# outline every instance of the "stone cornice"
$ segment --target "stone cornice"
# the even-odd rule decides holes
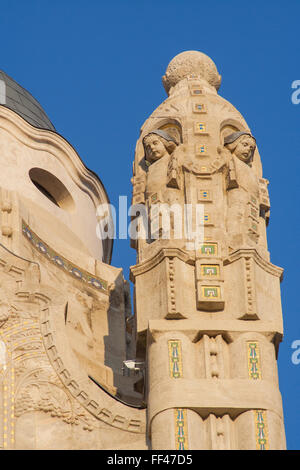
[[[192,253],[189,253],[178,248],[162,248],[160,251],[150,258],[139,264],[130,267],[130,278],[133,283],[135,278],[140,275],[152,269],[162,261],[166,258],[172,258],[176,257],[186,263],[194,265],[195,263],[195,259]]]
[[[276,322],[256,321],[230,320],[192,320],[188,319],[171,321],[169,320],[162,319],[158,320],[150,320],[148,328],[151,339],[155,341],[161,336],[169,332],[178,331],[184,334],[193,342],[198,342],[204,334],[211,336],[215,336],[221,333],[228,343],[231,343],[234,339],[240,335],[250,332],[261,334],[266,337],[269,341],[280,342],[283,334],[281,325]]]
[[[160,382],[150,389],[152,399],[149,404],[149,419],[148,424],[149,430],[151,422],[156,415],[168,409],[177,408],[185,408],[192,409],[198,412],[202,418],[206,418],[210,412],[220,416],[230,412],[230,417],[235,417],[245,411],[256,409],[266,409],[271,410],[280,416],[282,404],[281,395],[278,389],[275,388],[273,383],[264,380],[230,379],[218,380],[218,384],[215,379],[178,379],[175,381],[171,378]]]
[[[239,249],[230,254],[224,261],[224,265],[227,265],[241,258],[253,258],[257,265],[259,266],[267,272],[281,279],[282,281],[283,273],[283,269],[263,259],[255,249]]]

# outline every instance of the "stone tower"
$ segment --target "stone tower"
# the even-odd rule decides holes
[[[136,149],[133,182],[133,204],[147,208],[146,216],[140,218],[139,232],[147,235],[131,242],[137,250],[137,264],[130,269],[135,286],[135,300],[137,331],[137,356],[146,362],[147,375],[145,392],[148,420],[148,435],[153,449],[285,449],[285,440],[281,396],[279,391],[276,358],[283,331],[280,292],[282,269],[271,264],[266,239],[266,227],[269,217],[268,180],[264,178],[256,141],[243,117],[230,103],[217,94],[221,78],[212,60],[201,52],[189,51],[177,55],[168,65],[163,81],[168,97],[150,116],[143,125]],[[189,224],[193,229],[178,237],[181,228],[186,229]],[[192,207],[190,221],[183,207]],[[201,223],[197,223],[196,207],[200,208]],[[164,211],[171,206],[168,219]]]
[[[143,125],[136,149],[133,178],[132,245],[137,251],[137,264],[131,268],[131,279],[135,285],[135,313],[131,313],[130,290],[120,268],[110,266],[112,242],[104,232],[110,217],[108,196],[99,178],[86,167],[74,149],[56,130],[39,103],[24,89],[4,73],[0,72],[1,95],[0,114],[0,354],[0,449],[154,449],[182,450],[205,449],[284,449],[285,443],[281,397],[279,392],[276,359],[282,335],[282,317],[280,301],[280,280],[283,270],[270,263],[266,237],[266,226],[269,216],[268,180],[264,179],[256,141],[242,116],[233,106],[217,94],[221,79],[212,60],[200,52],[190,51],[178,55],[169,64],[162,81],[169,96],[152,114]]]

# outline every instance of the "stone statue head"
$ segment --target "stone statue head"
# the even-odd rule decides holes
[[[235,132],[225,137],[224,142],[224,146],[229,149],[232,154],[233,154],[242,161],[247,164],[250,164],[253,159],[254,152],[256,148],[256,141],[254,137],[250,133],[242,132]]]
[[[159,129],[156,129],[147,134],[143,139],[143,143],[145,154],[146,161],[151,164],[158,160],[166,155],[171,154],[177,146],[177,143],[174,138],[164,131]]]

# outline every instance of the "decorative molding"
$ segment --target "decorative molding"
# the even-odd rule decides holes
[[[168,341],[169,363],[169,373],[171,378],[175,378],[175,379],[184,377],[183,376],[182,357],[182,352],[181,341],[179,340],[170,340]]]
[[[224,343],[226,343],[222,337],[222,335],[218,335],[215,337],[210,337],[204,333],[203,337],[205,366],[206,376],[207,379],[225,379],[224,352]]]
[[[247,341],[247,352],[248,372],[249,378],[255,380],[260,379],[262,378],[261,369],[260,353],[258,341]]]
[[[231,419],[227,413],[223,417],[218,417],[214,414],[210,414],[208,418],[208,422],[209,426],[211,443],[211,450],[231,450],[232,423]]]
[[[197,309],[205,311],[219,311],[224,309],[225,303],[223,297],[221,284],[216,284],[215,280],[204,279],[204,280],[196,282],[196,293]]]
[[[174,277],[175,279],[175,262],[174,258],[167,258],[167,278],[168,306],[168,310],[167,317],[170,318],[174,318],[174,315],[175,317],[177,313],[176,306],[176,301],[175,282]]]
[[[240,249],[231,253],[224,261],[224,265],[227,265],[238,260],[242,258],[253,258],[257,265],[263,269],[267,272],[281,279],[282,281],[283,273],[283,269],[267,261],[263,258],[261,256],[255,249]]]
[[[27,359],[40,361],[43,351],[41,351],[42,345],[38,322],[30,320],[26,321],[10,317],[11,326],[6,326],[0,330],[0,339],[5,349],[6,360],[0,371],[0,380],[2,375],[3,399],[2,407],[3,449],[14,449],[15,441],[15,421],[17,416],[16,412],[17,390],[17,386],[15,376],[18,381],[19,368],[24,369],[24,363]]]
[[[238,319],[245,320],[258,320],[259,318],[257,313],[256,296],[256,289],[255,272],[254,259],[251,257],[244,257],[244,265],[245,287],[245,298],[246,296],[245,303],[246,303],[245,308],[245,313]]]
[[[26,280],[29,274],[32,278],[31,266],[37,266],[37,264],[21,258],[3,248],[1,252],[0,267],[2,274],[9,274],[10,279],[17,282],[18,286],[25,282],[24,286],[16,292],[9,301],[10,309],[8,319],[0,329],[0,342],[5,343],[7,354],[12,356],[11,362],[6,356],[6,368],[0,367],[0,381],[11,365],[13,367],[16,377],[15,398],[20,401],[7,409],[7,416],[15,420],[15,414],[10,412],[18,404],[18,412],[22,412],[24,405],[22,401],[23,386],[18,386],[23,371],[30,374],[34,369],[26,370],[26,361],[33,362],[40,367],[50,371],[63,392],[73,400],[73,415],[62,408],[64,417],[73,420],[75,425],[80,421],[89,430],[91,420],[102,421],[111,426],[131,433],[140,434],[145,434],[145,411],[129,408],[124,404],[119,403],[113,396],[105,393],[101,384],[102,390],[90,380],[84,370],[81,370],[71,349],[65,347],[68,343],[64,328],[63,310],[59,308],[56,302],[53,308],[56,318],[52,318],[52,299],[45,295],[39,290],[44,287],[38,284],[38,278],[26,287]],[[21,319],[17,309],[15,308],[13,299],[26,303],[33,302],[39,306],[33,317]],[[43,408],[43,397],[48,400],[48,391],[41,395],[41,408]],[[7,447],[9,449],[15,444],[6,439]],[[12,427],[9,422],[9,436],[11,436]],[[53,414],[60,413],[52,407]],[[44,384],[49,380],[43,379]],[[38,406],[37,402],[34,406]]]
[[[218,264],[201,264],[200,267],[200,276],[204,278],[208,277],[209,279],[213,278],[214,279],[219,279],[220,277],[220,265]]]
[[[6,247],[11,248],[11,241],[13,233],[12,209],[12,202],[11,191],[2,188],[1,191],[1,231],[3,238],[3,242]]]
[[[208,243],[203,243],[201,247],[197,252],[197,257],[200,258],[204,256],[207,257],[217,257],[218,255],[218,244],[215,242],[206,242]]]
[[[175,432],[175,449],[178,450],[188,450],[188,442],[187,419],[187,410],[185,409],[179,408],[174,410]]]
[[[184,262],[188,264],[194,265],[195,263],[194,254],[189,252],[184,251],[178,248],[162,248],[160,251],[150,258],[139,264],[130,267],[130,278],[133,283],[136,277],[147,272],[152,269],[156,266],[162,261],[166,258],[177,258]]]
[[[4,328],[0,331],[0,338],[6,346],[7,358],[3,382],[4,397],[3,410],[3,449],[13,449],[15,441],[14,434],[14,422],[21,416],[26,413],[37,411],[49,413],[51,417],[60,419],[69,424],[82,425],[83,430],[91,431],[97,421],[77,403],[63,386],[49,362],[43,344],[38,321],[19,321],[10,327]]]
[[[74,278],[87,284],[91,287],[95,288],[103,293],[108,294],[108,282],[87,272],[87,271],[82,270],[78,267],[70,262],[51,248],[31,230],[27,224],[22,220],[22,233],[39,252],[47,259],[59,268],[71,275]]]
[[[14,368],[12,362],[11,353],[7,347],[6,352],[6,357],[7,363],[3,368],[0,375],[3,374],[2,387],[3,387],[2,416],[3,442],[2,444],[5,451],[14,447],[15,437],[15,424],[14,401],[15,384],[14,379]],[[1,334],[0,338],[3,340],[3,336]]]
[[[168,310],[165,318],[169,320],[172,319],[181,319],[186,317],[178,305],[178,295],[176,287],[178,286],[179,282],[175,282],[176,270],[176,258],[166,257],[166,279],[167,301],[167,308]],[[184,311],[184,307],[182,310]],[[180,267],[179,270],[180,273]],[[180,295],[179,298],[180,301]]]
[[[256,447],[257,450],[269,450],[269,438],[267,420],[267,414],[265,410],[255,410],[253,411],[254,415],[255,431]]]
[[[78,380],[78,375],[74,374],[71,368],[66,365],[59,353],[59,347],[56,343],[56,334],[51,322],[50,311],[50,307],[42,308],[40,323],[44,345],[46,352],[51,363],[59,378],[69,392],[80,404],[84,408],[97,419],[102,421],[111,426],[133,433],[145,433],[145,423],[139,419],[131,419],[117,414],[104,407],[91,395],[91,390],[87,381],[85,386],[82,380]],[[121,409],[120,404],[118,409]],[[111,396],[112,402],[114,400]]]

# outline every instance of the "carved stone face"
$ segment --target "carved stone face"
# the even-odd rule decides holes
[[[166,155],[168,155],[168,152],[161,138],[158,136],[154,134],[149,134],[144,140],[144,146],[145,150],[146,158],[150,163],[152,163],[158,160]]]
[[[247,135],[243,135],[245,136],[241,136],[237,141],[237,144],[233,152],[235,156],[245,163],[249,163],[251,160],[256,147],[256,145],[255,140],[251,137]]]

